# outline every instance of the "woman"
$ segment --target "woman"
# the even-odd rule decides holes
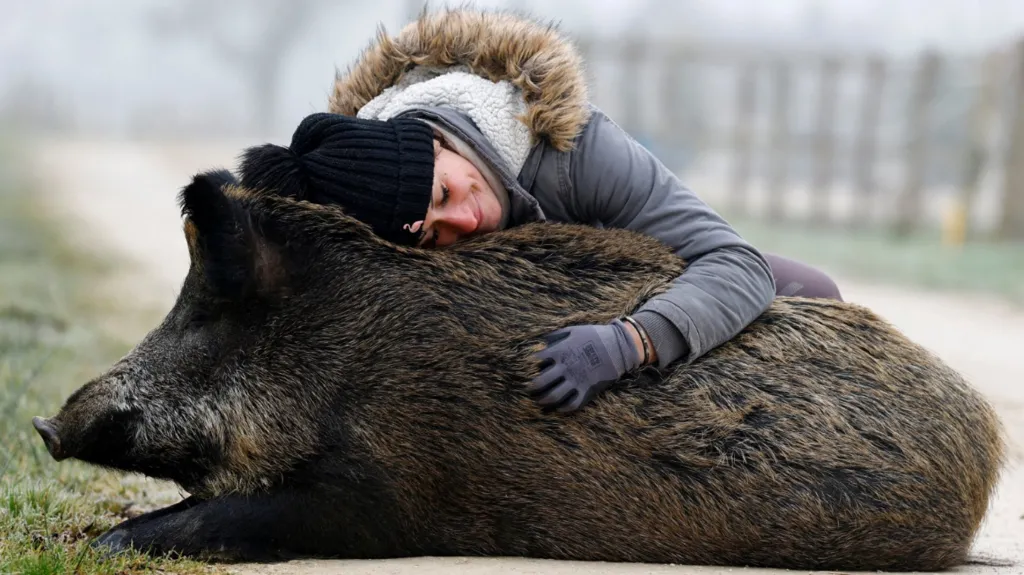
[[[662,368],[677,361],[690,363],[739,333],[765,310],[777,294],[840,298],[834,283],[820,272],[789,260],[762,255],[653,156],[588,101],[582,64],[573,47],[552,28],[508,14],[457,9],[423,16],[393,38],[382,33],[345,75],[337,77],[328,112],[307,116],[295,131],[290,148],[268,145],[248,149],[241,160],[241,181],[245,186],[268,187],[314,202],[338,204],[392,242],[430,247],[446,246],[462,239],[534,221],[571,222],[635,230],[662,240],[689,264],[668,291],[649,301],[631,315],[603,325],[577,325],[549,334],[547,348],[539,354],[542,372],[528,387],[540,405],[566,412],[577,410],[627,372],[649,364]]]

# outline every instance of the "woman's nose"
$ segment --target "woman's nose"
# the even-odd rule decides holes
[[[448,228],[461,235],[471,233],[477,228],[478,223],[475,213],[472,208],[472,199],[453,206],[447,206],[444,211],[438,219],[438,224]]]

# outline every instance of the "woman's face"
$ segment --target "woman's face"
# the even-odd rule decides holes
[[[434,142],[435,160],[434,182],[431,203],[422,226],[423,235],[419,245],[425,247],[448,246],[461,239],[498,230],[502,215],[501,206],[495,193],[476,167],[469,160],[442,146],[436,138]]]

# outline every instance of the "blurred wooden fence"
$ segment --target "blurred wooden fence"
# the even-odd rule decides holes
[[[593,100],[634,136],[670,165],[677,152],[681,164],[697,165],[709,157],[725,157],[729,166],[713,187],[729,213],[747,213],[753,188],[760,187],[765,210],[761,216],[775,220],[858,227],[885,225],[897,235],[908,235],[930,225],[924,214],[935,209],[936,188],[946,190],[939,223],[952,242],[980,239],[1024,240],[1024,41],[982,55],[953,57],[929,50],[910,59],[868,54],[836,54],[654,41],[594,39],[576,38],[588,66]],[[783,199],[795,186],[805,189],[809,208],[798,218]],[[989,225],[972,227],[982,188],[991,190]],[[839,218],[829,209],[838,186],[847,190],[849,208]],[[798,75],[814,88],[811,96],[799,91]],[[800,129],[794,117],[803,114],[810,124]],[[851,85],[861,87],[849,97]],[[710,190],[694,188],[702,196]]]

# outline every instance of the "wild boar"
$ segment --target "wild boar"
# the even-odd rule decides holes
[[[274,560],[298,557],[526,556],[539,558],[855,570],[938,570],[964,563],[997,479],[1004,449],[1000,424],[990,406],[958,373],[863,306],[833,301],[781,298],[736,338],[691,364],[635,372],[575,414],[546,413],[523,390],[539,368],[531,356],[553,329],[583,322],[604,322],[627,313],[664,288],[686,265],[658,242],[629,232],[550,223],[519,227],[439,250],[398,247],[375,237],[368,227],[334,209],[239,186],[228,171],[198,174],[179,194],[191,264],[176,303],[161,323],[108,371],[76,390],[53,418],[33,421],[55,460],[70,458],[177,482],[191,495],[176,505],[123,522],[94,542],[115,551],[131,547],[216,560]]]

